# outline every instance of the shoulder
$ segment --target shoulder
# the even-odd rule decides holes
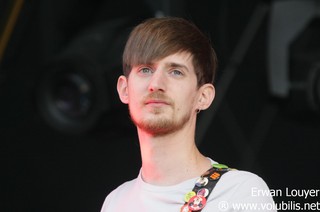
[[[233,170],[235,171],[230,171],[223,175],[220,180],[216,185],[214,194],[221,195],[230,200],[240,200],[242,199],[261,202],[271,202],[274,200],[268,196],[255,196],[257,190],[266,191],[270,191],[265,181],[259,176],[253,173],[247,171]]]
[[[128,195],[129,195],[130,191],[134,188],[136,180],[138,179],[133,179],[133,180],[125,182],[124,183],[120,185],[108,194],[103,204],[102,210],[100,211],[106,211],[107,207],[108,209],[111,207],[110,203],[112,202],[114,206],[115,201],[116,202],[119,201]]]
[[[124,195],[130,190],[134,187],[135,183],[137,180],[138,179],[134,179],[129,181],[123,183],[123,184],[120,185],[110,193],[106,198],[111,197],[109,198],[117,196]]]
[[[243,185],[252,186],[256,185],[257,186],[266,186],[266,184],[264,180],[259,176],[251,172],[238,170],[232,170],[223,175],[221,181],[229,184],[233,184],[233,186],[239,186]]]
[[[274,206],[273,196],[267,195],[262,194],[268,194],[269,189],[265,181],[259,176],[253,173],[245,171],[236,170],[230,171],[222,175],[220,179],[214,188],[211,194],[208,199],[207,204],[203,211],[221,211],[222,209],[227,212],[236,211],[258,211],[256,210],[243,210],[247,207],[256,207],[261,209],[266,206]],[[266,191],[258,193],[256,190]],[[272,212],[277,211],[272,208]],[[265,209],[260,211],[266,211]]]

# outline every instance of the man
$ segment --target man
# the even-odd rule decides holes
[[[195,143],[195,133],[197,114],[211,105],[215,95],[215,89],[213,85],[217,62],[216,55],[207,37],[193,24],[181,18],[166,17],[162,18],[152,18],[147,20],[134,28],[129,37],[123,55],[124,76],[119,76],[117,88],[121,101],[128,105],[132,121],[136,125],[139,138],[142,161],[142,167],[137,178],[123,184],[108,195],[100,212],[131,211],[149,212],[162,211],[221,211],[234,211],[232,203],[240,203],[273,204],[272,197],[267,195],[252,195],[252,189],[259,190],[268,190],[267,186],[261,178],[249,172],[230,170],[200,153]],[[214,185],[207,189],[208,177],[199,177],[213,166],[217,167],[213,173],[207,172],[211,177],[210,182],[215,179]]]

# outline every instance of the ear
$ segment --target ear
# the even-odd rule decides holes
[[[117,87],[117,89],[119,97],[122,102],[122,103],[127,104],[128,104],[128,85],[127,78],[123,75],[118,78]]]
[[[202,110],[207,110],[205,109],[209,108],[213,101],[215,96],[215,89],[213,85],[209,83],[202,85],[199,90],[199,95],[197,109]]]

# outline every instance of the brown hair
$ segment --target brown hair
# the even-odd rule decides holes
[[[133,66],[141,64],[147,64],[153,61],[158,60],[175,53],[185,51],[191,53],[193,57],[193,63],[195,70],[199,87],[206,83],[214,83],[215,72],[217,64],[217,60],[215,52],[208,38],[192,23],[182,18],[174,17],[164,17],[160,18],[152,18],[148,19],[134,28],[130,35],[125,47],[123,55],[123,70],[125,75],[128,77]]]

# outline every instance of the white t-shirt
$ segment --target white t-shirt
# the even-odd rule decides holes
[[[140,170],[139,176],[135,179],[124,183],[110,193],[105,200],[101,212],[180,212],[181,208],[184,204],[184,198],[185,194],[192,190],[198,178],[190,179],[176,185],[170,186],[157,186],[149,184],[143,181]],[[223,174],[210,195],[202,212],[214,212],[221,211],[226,212],[237,211],[276,211],[274,208],[274,202],[272,196],[268,194],[269,189],[263,179],[252,173],[244,171],[233,170]]]

